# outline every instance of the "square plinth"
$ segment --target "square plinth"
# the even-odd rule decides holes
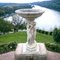
[[[37,46],[36,51],[30,51],[26,50],[26,43],[19,43],[17,46],[15,53],[15,60],[47,60],[47,51],[45,46],[44,43],[37,43]]]

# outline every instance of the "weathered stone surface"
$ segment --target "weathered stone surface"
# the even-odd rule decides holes
[[[18,44],[18,45],[15,52],[15,60],[46,60],[47,58],[47,51],[45,47],[44,43],[37,43],[36,50],[29,50],[29,51],[25,48],[27,48],[26,43],[22,43]]]
[[[36,35],[36,31],[35,27],[36,23],[35,24],[34,19],[40,16],[44,13],[44,11],[36,9],[22,9],[14,11],[19,15],[26,19],[27,23],[27,43],[22,43],[18,44],[18,45],[15,52],[15,59],[18,60],[46,60],[47,57],[46,56],[47,54],[45,46],[43,43],[36,43],[35,39]]]
[[[36,35],[36,31],[35,27],[36,23],[34,22],[35,18],[39,17],[40,16],[44,13],[44,11],[37,9],[22,9],[14,11],[19,15],[26,19],[27,23],[27,49],[30,50],[36,50],[36,40],[35,42]]]

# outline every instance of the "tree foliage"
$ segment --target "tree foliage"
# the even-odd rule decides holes
[[[15,14],[14,16],[13,14],[13,18],[12,23],[14,26],[14,30],[15,32],[19,30],[20,29],[26,29],[26,24],[24,20],[23,22],[23,18]]]
[[[11,23],[6,21],[1,18],[0,19],[0,32],[3,32],[5,34],[7,32],[11,31],[12,27],[13,27]]]
[[[31,5],[26,3],[27,4],[22,3],[24,4],[11,3],[0,3],[0,16],[4,16],[3,15],[5,16],[7,14],[15,13],[15,10],[20,9],[28,8],[32,8]]]
[[[60,29],[55,28],[53,32],[53,37],[54,41],[58,42],[59,44],[60,42]]]

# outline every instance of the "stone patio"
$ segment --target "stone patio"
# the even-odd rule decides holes
[[[1,54],[0,55],[0,60],[15,60],[14,57],[14,51],[12,51],[7,53]],[[60,53],[53,52],[49,51],[47,51],[48,55],[47,53],[47,60],[60,60]]]

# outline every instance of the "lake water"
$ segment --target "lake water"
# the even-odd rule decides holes
[[[45,11],[42,16],[36,19],[35,20],[36,24],[36,28],[43,30],[50,31],[52,31],[55,27],[60,28],[60,12],[53,10],[42,7],[36,5],[32,8],[35,9],[41,9]],[[11,16],[7,18],[9,21],[12,21],[12,16]]]
[[[45,11],[42,15],[42,16],[38,18],[34,21],[36,21],[36,27],[40,29],[48,31],[52,31],[55,27],[60,28],[60,12],[53,10],[42,7],[35,5],[34,9],[41,9]]]

